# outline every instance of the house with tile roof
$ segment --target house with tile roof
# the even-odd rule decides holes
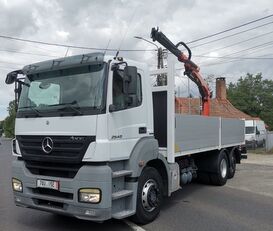
[[[227,96],[226,83],[225,78],[221,77],[216,79],[216,97],[212,99],[211,98],[210,112],[210,116],[214,116],[228,118],[236,118],[248,120],[258,119],[260,118],[254,118],[251,116],[245,113],[234,107],[231,103],[227,98]],[[176,111],[176,113],[186,114],[199,115],[201,114],[201,99],[199,98],[185,98],[177,97],[175,101]]]

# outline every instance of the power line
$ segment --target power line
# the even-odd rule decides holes
[[[67,48],[84,49],[88,50],[107,51],[117,51],[117,49],[107,48],[108,49],[102,48],[88,47],[82,46],[68,45],[57,43],[44,42],[44,41],[33,40],[16,37],[8,36],[4,35],[0,35],[0,38],[8,39],[13,40],[24,42],[40,44],[44,45],[53,46],[63,47]],[[141,52],[148,51],[156,51],[156,49],[145,50],[143,49],[137,49],[133,50],[129,49],[121,49],[120,51],[126,52],[131,51],[143,51]]]
[[[47,55],[42,54],[27,52],[25,52],[13,50],[0,49],[0,52],[4,52],[15,53],[21,54],[32,55],[38,56],[53,57],[59,57],[61,56]]]
[[[57,43],[53,43],[35,40],[27,39],[16,37],[4,35],[0,35],[0,38],[8,39],[18,41],[24,42],[33,43],[51,46],[55,46],[68,48],[83,49],[91,50],[104,51],[117,51],[117,49],[109,48],[99,48],[82,46],[70,45]],[[224,30],[210,35],[196,39],[192,41],[189,41],[188,44],[203,40],[207,38],[214,37],[214,36],[228,32],[242,27],[265,19],[273,16],[273,14],[266,16],[240,25],[235,27]],[[263,24],[261,25],[244,31],[238,32],[234,34],[220,38],[216,40],[209,41],[205,43],[197,45],[192,47],[193,48],[200,46],[223,39],[229,37],[252,30],[256,29],[260,27],[268,25],[268,24],[272,24],[273,22],[268,22],[270,23]],[[120,51],[126,52],[133,51],[143,51],[141,52],[148,51],[156,51],[156,49],[121,49]]]
[[[261,47],[265,47],[273,44],[273,41],[268,42],[264,43],[263,43],[249,48],[238,51],[225,55],[225,57],[239,53],[255,49]]]
[[[82,46],[68,45],[57,43],[53,43],[40,41],[21,38],[3,35],[0,35],[0,38],[8,39],[12,40],[25,42],[38,44],[42,45],[55,46],[67,48],[85,49],[89,50],[112,51],[117,51],[117,49],[101,48],[88,47]],[[273,16],[273,14],[254,20],[240,25],[235,27],[231,28],[197,39],[189,42],[187,44],[192,43],[208,38],[221,34],[234,30],[253,23],[260,21]],[[194,48],[214,42],[227,38],[240,34],[262,27],[266,26],[273,23],[273,21],[245,30],[226,36],[191,47]],[[60,56],[47,55],[29,52],[18,51],[14,50],[0,50],[0,52],[8,52],[21,54],[32,55],[42,56],[49,57],[58,57]],[[218,49],[223,49],[229,47],[248,41],[255,39],[273,32],[273,31],[260,35],[252,38],[232,44],[228,46],[220,48]],[[261,46],[264,46],[265,44],[261,44],[257,46],[256,46],[243,50],[239,51],[226,55],[227,56],[257,48]],[[147,50],[141,49],[132,50],[130,49],[122,49],[121,51],[125,52],[128,51],[156,51],[156,49]],[[200,55],[196,55],[196,57],[216,58],[223,59],[229,59],[224,56],[218,57],[208,57]],[[247,57],[243,58],[239,57],[229,57],[234,60],[232,61],[237,61],[233,59],[257,59],[257,58]],[[270,58],[258,58],[260,59],[272,59]],[[271,44],[271,42],[266,44],[267,45]],[[17,64],[20,65],[25,65],[23,64]],[[12,64],[16,64],[14,63],[9,63]]]
[[[252,50],[255,50],[251,52],[247,51],[247,53],[242,55],[243,56],[249,55],[255,53],[260,52],[262,50],[267,49],[268,46],[272,46],[273,44],[268,44],[270,45],[265,45],[261,47],[260,47],[253,49],[252,47]],[[268,56],[269,55],[273,55],[271,54],[266,54],[258,56],[259,57]]]
[[[245,58],[243,57],[243,58],[241,57],[244,56],[244,55],[234,58],[236,57],[229,57],[232,55],[240,53],[247,51],[253,50],[262,49],[266,48],[267,46],[271,46],[273,45],[273,41],[268,42],[264,43],[263,43],[249,48],[238,51],[228,54],[224,56],[220,56],[222,59],[228,57],[233,59],[235,60],[230,61],[218,62],[210,64],[211,63],[207,64],[201,66],[212,66],[214,65],[228,63],[233,62],[237,60],[241,60]],[[254,59],[258,57],[248,57],[250,58],[246,58],[249,59]],[[200,65],[203,63],[198,64]],[[251,54],[250,52],[249,54]],[[207,58],[209,58],[208,56]]]
[[[243,27],[254,23],[271,17],[273,16],[273,14],[270,14],[270,15],[256,19],[257,20],[253,20],[243,24],[230,28],[216,33],[202,37],[198,39],[193,40],[187,43],[188,44],[203,40],[208,38],[216,36],[230,31]]]
[[[21,63],[16,63],[10,62],[0,61],[0,63],[5,64],[17,65],[21,65],[19,66],[24,65],[26,65]]]
[[[270,22],[257,26],[254,27],[249,29],[234,33],[230,35],[224,36],[220,38],[208,41],[209,42],[205,42],[191,47],[191,49],[205,45],[212,43],[228,38],[244,33],[250,31],[255,30],[255,29],[263,27],[268,25],[273,24],[273,20],[272,22]]]
[[[255,58],[251,59],[237,58],[233,60],[220,62],[210,63],[202,65],[203,67],[206,66],[212,66],[219,65],[223,64],[236,62],[250,60],[257,60],[257,58],[264,56],[266,55],[261,55],[263,56],[259,56],[254,59]],[[270,61],[272,59],[265,59],[266,62],[266,60]]]
[[[244,59],[238,59],[234,60],[228,61],[219,62],[208,64],[201,65],[204,67],[212,66],[224,64],[236,62],[238,62],[247,61]]]
[[[240,44],[256,39],[267,35],[273,33],[273,31],[269,31],[271,32],[264,33],[260,35],[252,37],[248,39],[244,40],[234,43],[231,44],[223,47],[217,48],[211,51],[210,49],[210,52],[213,52],[221,50],[232,47],[236,45]],[[201,53],[203,54],[199,54],[201,55],[205,55],[208,53]],[[197,56],[196,54],[195,56]]]
[[[118,56],[119,52],[120,50],[121,52],[121,47],[123,44],[123,42],[127,35],[128,31],[130,28],[130,26],[132,22],[137,10],[137,6],[136,6],[132,15],[129,21],[129,24],[122,38],[119,46],[117,50],[115,51],[117,51],[116,56]]]
[[[266,55],[262,55],[255,57],[241,57],[245,55],[239,56],[230,57],[224,56],[214,56],[198,55],[195,57],[203,57],[208,59],[212,58],[213,59],[230,59],[230,61],[223,61],[211,63],[205,64],[199,63],[199,66],[203,67],[206,66],[212,66],[220,64],[230,63],[238,61],[253,60],[273,60],[273,57],[265,57],[263,56],[273,55],[273,54],[264,54]],[[184,69],[184,67],[176,69],[176,70],[180,70]],[[255,53],[253,52],[252,52],[248,54]],[[273,45],[272,43],[271,45]]]
[[[196,55],[196,57],[212,58],[217,59],[230,59],[235,60],[233,59],[252,60],[273,60],[273,57],[264,57],[266,58],[258,57],[237,57],[239,56],[234,57],[218,56],[212,56],[200,55]]]

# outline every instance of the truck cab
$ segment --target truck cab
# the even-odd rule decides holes
[[[14,184],[19,180],[22,184],[22,193],[15,191],[15,201],[17,205],[25,206],[95,220],[105,220],[112,217],[121,218],[132,214],[133,209],[125,208],[125,201],[121,202],[120,198],[127,199],[132,196],[132,189],[137,182],[128,182],[126,188],[124,178],[130,176],[134,179],[132,172],[124,170],[130,156],[137,146],[144,152],[155,152],[157,142],[153,137],[153,127],[152,118],[153,112],[150,82],[146,65],[129,60],[125,62],[121,58],[107,57],[100,53],[92,53],[43,62],[25,66],[22,71],[25,77],[21,85],[19,101],[16,119],[15,139],[13,143],[13,154],[18,158],[13,162]],[[115,207],[115,199],[120,199]],[[150,141],[153,145],[147,145]]]

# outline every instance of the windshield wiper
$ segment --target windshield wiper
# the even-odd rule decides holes
[[[32,110],[37,116],[42,116],[42,113],[38,110],[34,108],[36,107],[31,106],[33,107],[25,106],[26,107],[21,107],[17,109],[28,109],[28,108]]]
[[[77,113],[79,115],[83,115],[83,113],[80,109],[79,105],[78,105],[77,101],[74,101],[70,103],[64,103],[52,105],[49,106],[64,106],[64,107],[57,109],[61,111],[68,109],[71,109]]]

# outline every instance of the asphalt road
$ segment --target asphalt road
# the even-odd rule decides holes
[[[171,198],[165,199],[160,216],[155,221],[148,225],[142,226],[142,229],[154,231],[179,230],[200,230],[204,231],[225,230],[254,230],[273,231],[273,165],[242,164],[238,166],[238,170],[234,179],[230,180],[226,186],[222,187],[217,187],[195,184],[188,185],[181,190],[173,194]],[[118,230],[134,230],[122,221],[111,220],[101,224],[58,216],[44,212],[16,207],[13,202],[13,198],[10,184],[11,170],[10,163],[12,159],[10,152],[10,142],[6,140],[2,140],[2,145],[0,145],[0,231],[27,231],[48,230],[52,231],[56,230],[60,231],[65,230],[109,230],[113,231]]]

